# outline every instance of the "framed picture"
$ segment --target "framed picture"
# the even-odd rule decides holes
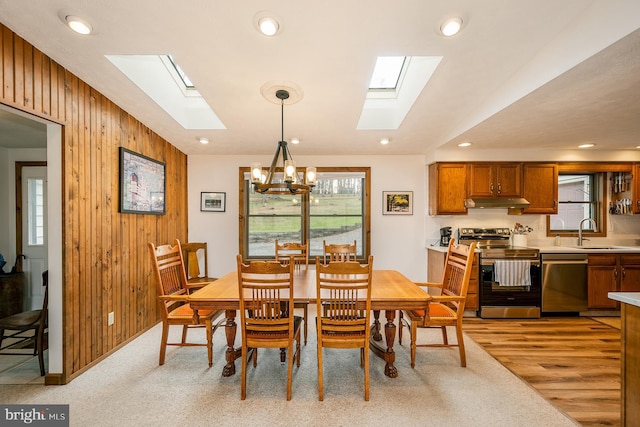
[[[388,215],[413,215],[413,191],[383,191],[383,214]]]
[[[201,203],[200,210],[210,212],[225,212],[226,206],[226,192],[201,192]]]
[[[160,215],[165,214],[166,209],[165,200],[165,163],[161,162],[120,147],[120,188],[119,211],[123,213],[155,214]]]

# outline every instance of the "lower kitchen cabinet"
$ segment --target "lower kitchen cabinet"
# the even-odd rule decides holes
[[[588,258],[588,309],[618,309],[620,304],[616,301],[608,298],[608,292],[624,291],[640,291],[640,254],[590,254]]]
[[[441,283],[443,278],[445,261],[446,259],[446,252],[430,249],[427,250],[427,281],[430,282]],[[477,252],[474,256],[474,260],[472,266],[472,273],[469,281],[469,285],[465,305],[465,310],[477,311],[479,308],[479,255]]]

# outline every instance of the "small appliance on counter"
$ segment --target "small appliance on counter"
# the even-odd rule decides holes
[[[448,246],[451,238],[452,232],[452,228],[450,227],[444,227],[440,229],[440,246]]]

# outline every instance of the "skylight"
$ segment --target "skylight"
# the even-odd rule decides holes
[[[396,89],[398,85],[405,60],[404,56],[385,56],[377,58],[376,65],[374,69],[370,84],[369,85],[369,89],[387,90],[392,89]]]
[[[370,88],[367,93],[357,128],[361,130],[367,130],[376,129],[381,130],[398,129],[407,114],[433,74],[442,59],[442,56],[415,56],[411,57],[398,57],[404,60],[393,88],[379,89]]]
[[[122,72],[185,129],[227,129],[193,85],[184,72],[171,59],[168,55],[106,55],[106,58],[110,61]]]
[[[167,55],[167,57],[171,64],[174,68],[181,80],[184,85],[188,88],[195,88],[195,86],[191,81],[186,74],[178,64],[176,63],[171,55]]]

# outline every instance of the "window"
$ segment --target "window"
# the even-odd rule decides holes
[[[240,187],[241,213],[240,226],[241,246],[240,251],[246,259],[269,259],[275,257],[275,240],[299,242],[309,241],[309,255],[312,259],[323,254],[323,241],[330,243],[351,243],[356,240],[358,259],[365,259],[369,253],[369,221],[370,209],[369,192],[370,168],[318,168],[317,185],[310,194],[300,195],[267,195],[254,192],[249,180],[249,168],[240,168]]]
[[[28,200],[28,214],[27,218],[28,224],[28,239],[29,245],[40,246],[44,244],[44,180],[39,178],[29,178],[27,182]]]
[[[585,222],[583,226],[587,232],[595,233],[604,230],[602,208],[603,192],[603,173],[573,173],[571,174],[560,174],[558,178],[558,214],[549,216],[550,233],[577,232],[581,221],[585,218],[595,219],[596,227],[590,222]]]
[[[369,85],[369,89],[393,90],[397,89],[398,84],[400,80],[400,76],[404,66],[405,60],[405,56],[395,56],[391,57],[378,57],[376,63],[371,80]]]

